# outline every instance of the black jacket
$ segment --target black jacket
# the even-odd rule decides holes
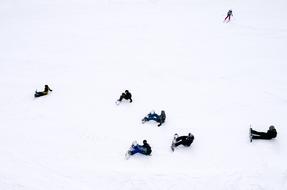
[[[176,141],[181,141],[181,144],[185,146],[190,146],[192,143],[194,139],[194,136],[192,135],[190,136],[181,136],[176,139]]]
[[[270,129],[267,131],[267,135],[271,138],[275,138],[277,136],[277,132],[276,129]]]
[[[47,93],[49,92],[47,91],[52,91],[47,84],[46,86],[45,84],[44,92]]]
[[[227,14],[229,16],[233,16],[232,11],[230,9]]]
[[[160,116],[160,120],[158,126],[162,126],[160,125],[165,122],[166,116],[165,111],[162,111]]]
[[[131,99],[132,96],[130,92],[128,90],[126,93],[125,91],[124,98],[127,99]]]
[[[145,149],[146,147],[146,155],[150,155],[152,151],[150,145],[148,143],[144,143],[143,146]]]

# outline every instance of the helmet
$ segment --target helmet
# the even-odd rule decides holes
[[[136,146],[138,144],[137,141],[133,141],[132,144],[134,146]]]
[[[145,140],[143,140],[143,144],[146,144],[148,142]]]
[[[270,130],[274,130],[275,128],[272,124],[269,128]]]
[[[128,93],[130,91],[126,90],[125,89],[125,93]]]

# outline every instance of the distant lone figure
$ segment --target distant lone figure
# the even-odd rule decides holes
[[[37,92],[37,90],[35,91],[35,95],[33,96],[38,97],[39,97],[47,95],[49,91],[52,91],[47,84],[46,86],[45,84],[44,91],[42,92]]]
[[[231,18],[231,16],[233,16],[232,10],[229,10],[227,13],[227,15],[224,20],[224,22],[229,22]]]
[[[194,136],[190,133],[189,132],[188,136],[178,136],[178,134],[176,134],[174,135],[174,139],[173,139],[171,147],[172,151],[174,151],[174,148],[180,145],[182,145],[186,147],[189,147],[192,143],[194,139]]]
[[[122,102],[123,99],[128,100],[129,100],[131,104],[132,100],[132,96],[131,93],[127,90],[126,89],[124,93],[122,93],[122,94],[118,100],[116,102],[117,106],[120,102]]]
[[[251,143],[253,139],[259,139],[270,140],[274,138],[276,138],[277,134],[277,132],[274,126],[272,125],[271,125],[268,130],[267,132],[260,132],[256,131],[251,128],[250,129],[250,141]]]

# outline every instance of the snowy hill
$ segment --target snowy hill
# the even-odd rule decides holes
[[[104,189],[143,190],[147,189],[238,190],[287,190],[287,144],[286,115],[287,111],[286,64],[287,24],[286,1],[256,0],[252,1],[226,0],[213,1],[199,0],[43,0],[13,1],[1,0],[0,5],[0,82],[1,86],[0,103],[0,190],[87,190]],[[147,139],[153,150],[151,157],[136,155],[125,161],[124,155],[133,140],[141,141]],[[250,123],[257,130],[266,131],[269,125],[275,125],[279,136],[274,140],[249,142],[248,133]],[[174,133],[184,135],[191,131],[196,137],[190,148],[179,147],[172,153],[169,147]],[[141,119],[151,110],[158,112],[163,109],[168,113],[166,123],[159,128],[154,122],[142,124]],[[126,88],[133,94],[133,103],[116,106],[115,101]],[[34,99],[34,90],[42,90],[46,83],[54,90],[48,96]],[[222,22],[229,8],[233,10],[234,16],[228,24]]]

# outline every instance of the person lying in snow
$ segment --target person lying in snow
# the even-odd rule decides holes
[[[277,132],[274,126],[272,125],[271,125],[268,130],[267,132],[260,132],[253,130],[250,126],[250,141],[251,143],[253,139],[259,139],[270,140],[274,138],[276,138],[277,134]]]
[[[158,126],[160,126],[165,122],[166,116],[165,112],[166,111],[162,110],[160,115],[157,114],[153,111],[147,115],[147,116],[142,119],[142,123],[144,123],[148,121],[153,120],[159,123]]]
[[[35,91],[35,95],[33,96],[38,97],[39,97],[47,95],[49,91],[52,91],[47,84],[46,86],[45,84],[44,91],[42,92],[37,92],[37,90]]]

